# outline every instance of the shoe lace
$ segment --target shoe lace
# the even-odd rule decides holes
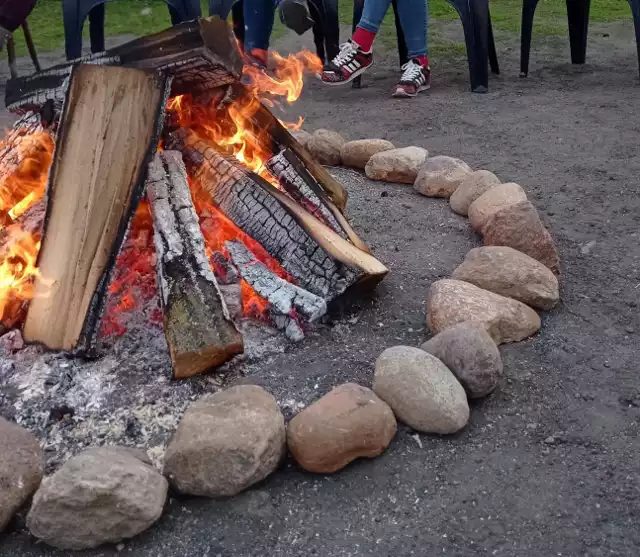
[[[358,48],[353,42],[347,41],[340,46],[340,52],[336,55],[332,61],[333,65],[340,66],[350,62],[357,52]]]
[[[422,66],[413,60],[411,60],[404,64],[401,68],[403,71],[401,78],[401,81],[412,81],[419,77],[422,71]]]

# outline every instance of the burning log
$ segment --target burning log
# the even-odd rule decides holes
[[[222,154],[206,142],[195,140],[181,150],[191,175],[205,191],[220,210],[237,226],[265,248],[298,283],[300,287],[326,300],[335,298],[360,279],[369,278],[382,279],[389,271],[372,256],[356,247],[303,209],[288,196],[260,177],[242,167],[236,159]]]
[[[297,286],[292,284],[278,276],[265,265],[258,261],[248,248],[240,241],[227,241],[225,246],[230,255],[233,262],[242,278],[262,297],[268,301],[275,310],[283,315],[291,315],[295,312],[306,318],[307,322],[315,322],[326,313],[327,308],[325,300]]]
[[[185,168],[179,152],[165,151],[157,154],[150,166],[147,187],[153,218],[160,295],[164,316],[165,333],[173,366],[174,378],[186,378],[220,365],[243,351],[243,338],[230,318],[206,255],[204,241],[192,202]]]
[[[5,104],[13,113],[39,109],[48,99],[60,104],[64,99],[68,79],[74,66],[79,63],[110,66],[123,66],[166,73],[173,76],[172,96],[188,93],[197,94],[238,80],[242,71],[242,59],[234,36],[228,24],[215,16],[210,18],[187,22],[155,34],[140,38],[107,51],[55,66],[30,76],[13,79],[8,82],[6,88]]]
[[[48,187],[47,208],[38,263],[40,274],[35,283],[35,295],[28,309],[24,331],[25,340],[42,343],[51,349],[88,350],[95,342],[109,278],[133,214],[143,192],[148,163],[155,152],[164,119],[164,110],[170,89],[170,79],[134,69],[80,65],[73,69],[58,132]]]

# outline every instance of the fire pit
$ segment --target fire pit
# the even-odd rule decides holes
[[[220,366],[245,350],[237,318],[250,316],[274,325],[292,340],[302,340],[306,328],[326,314],[327,304],[355,286],[374,286],[388,271],[374,258],[343,216],[347,193],[289,133],[260,100],[265,91],[294,101],[301,92],[303,72],[318,63],[308,52],[280,60],[275,79],[253,71],[250,86],[240,84],[241,61],[234,38],[224,22],[214,18],[182,25],[82,60],[80,64],[66,64],[8,84],[7,106],[24,115],[5,140],[0,152],[3,168],[0,180],[0,214],[3,224],[0,258],[0,317],[5,330],[22,325],[25,341],[82,356],[97,354],[102,338],[125,333],[124,311],[144,312],[148,322],[163,322],[174,377],[189,377]]]

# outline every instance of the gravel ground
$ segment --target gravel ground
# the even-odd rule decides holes
[[[474,167],[491,169],[504,181],[516,181],[524,187],[556,239],[563,264],[561,305],[543,317],[542,333],[525,342],[502,347],[506,376],[498,391],[473,407],[469,425],[455,437],[418,436],[402,426],[388,451],[376,460],[357,462],[330,478],[302,473],[289,461],[267,481],[228,502],[172,497],[166,513],[153,529],[126,544],[122,553],[142,557],[321,556],[325,557],[450,555],[636,557],[640,543],[639,443],[640,387],[637,376],[640,287],[640,200],[639,85],[631,22],[592,28],[586,67],[568,65],[568,41],[535,45],[529,79],[517,79],[517,44],[497,37],[503,76],[491,79],[489,95],[470,95],[464,61],[446,60],[434,65],[434,86],[431,93],[410,101],[389,99],[396,72],[394,57],[383,57],[365,81],[366,89],[325,89],[313,82],[295,109],[307,117],[306,129],[329,127],[350,138],[383,137],[402,145],[421,145],[434,154],[456,155]],[[264,386],[276,396],[288,415],[345,380],[370,385],[375,358],[384,348],[396,344],[419,345],[425,338],[425,298],[430,282],[448,276],[470,248],[480,244],[466,221],[451,212],[444,201],[423,198],[405,186],[373,183],[348,170],[335,171],[350,193],[348,213],[352,223],[391,271],[374,298],[354,298],[333,309],[333,318],[297,346],[259,339],[266,352],[233,367],[227,381],[250,381]],[[121,382],[133,368],[132,389],[159,382],[166,367],[149,331],[133,348],[125,338],[110,370]],[[0,542],[2,557],[61,557],[69,553],[54,551],[28,537],[19,518]],[[196,393],[217,388],[214,382],[201,379],[179,388],[183,402]],[[115,547],[77,554],[94,557],[116,555]],[[155,353],[146,368],[144,356]],[[57,356],[48,363],[60,367]]]

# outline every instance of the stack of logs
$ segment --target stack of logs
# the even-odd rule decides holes
[[[200,139],[189,129],[165,129],[167,99],[178,94],[199,95],[222,89],[229,104],[251,94],[238,82],[242,61],[227,23],[212,18],[187,23],[91,57],[8,83],[7,104],[10,109],[29,114],[27,121],[34,125],[34,111],[57,124],[54,153],[45,198],[46,205],[34,298],[27,307],[24,323],[24,340],[43,343],[47,348],[85,353],[94,351],[110,278],[134,213],[146,189],[153,217],[159,289],[166,335],[175,377],[187,377],[216,367],[243,351],[243,339],[228,311],[211,266],[190,190],[197,181],[217,210],[264,249],[286,271],[286,279],[271,270],[241,238],[225,241],[226,265],[268,303],[272,321],[294,339],[301,339],[303,323],[316,321],[326,312],[327,303],[355,284],[376,283],[388,272],[371,254],[343,216],[347,193],[293,138],[262,104],[252,117],[254,126],[266,133],[272,158],[266,163],[279,188],[260,177],[211,142]]]

